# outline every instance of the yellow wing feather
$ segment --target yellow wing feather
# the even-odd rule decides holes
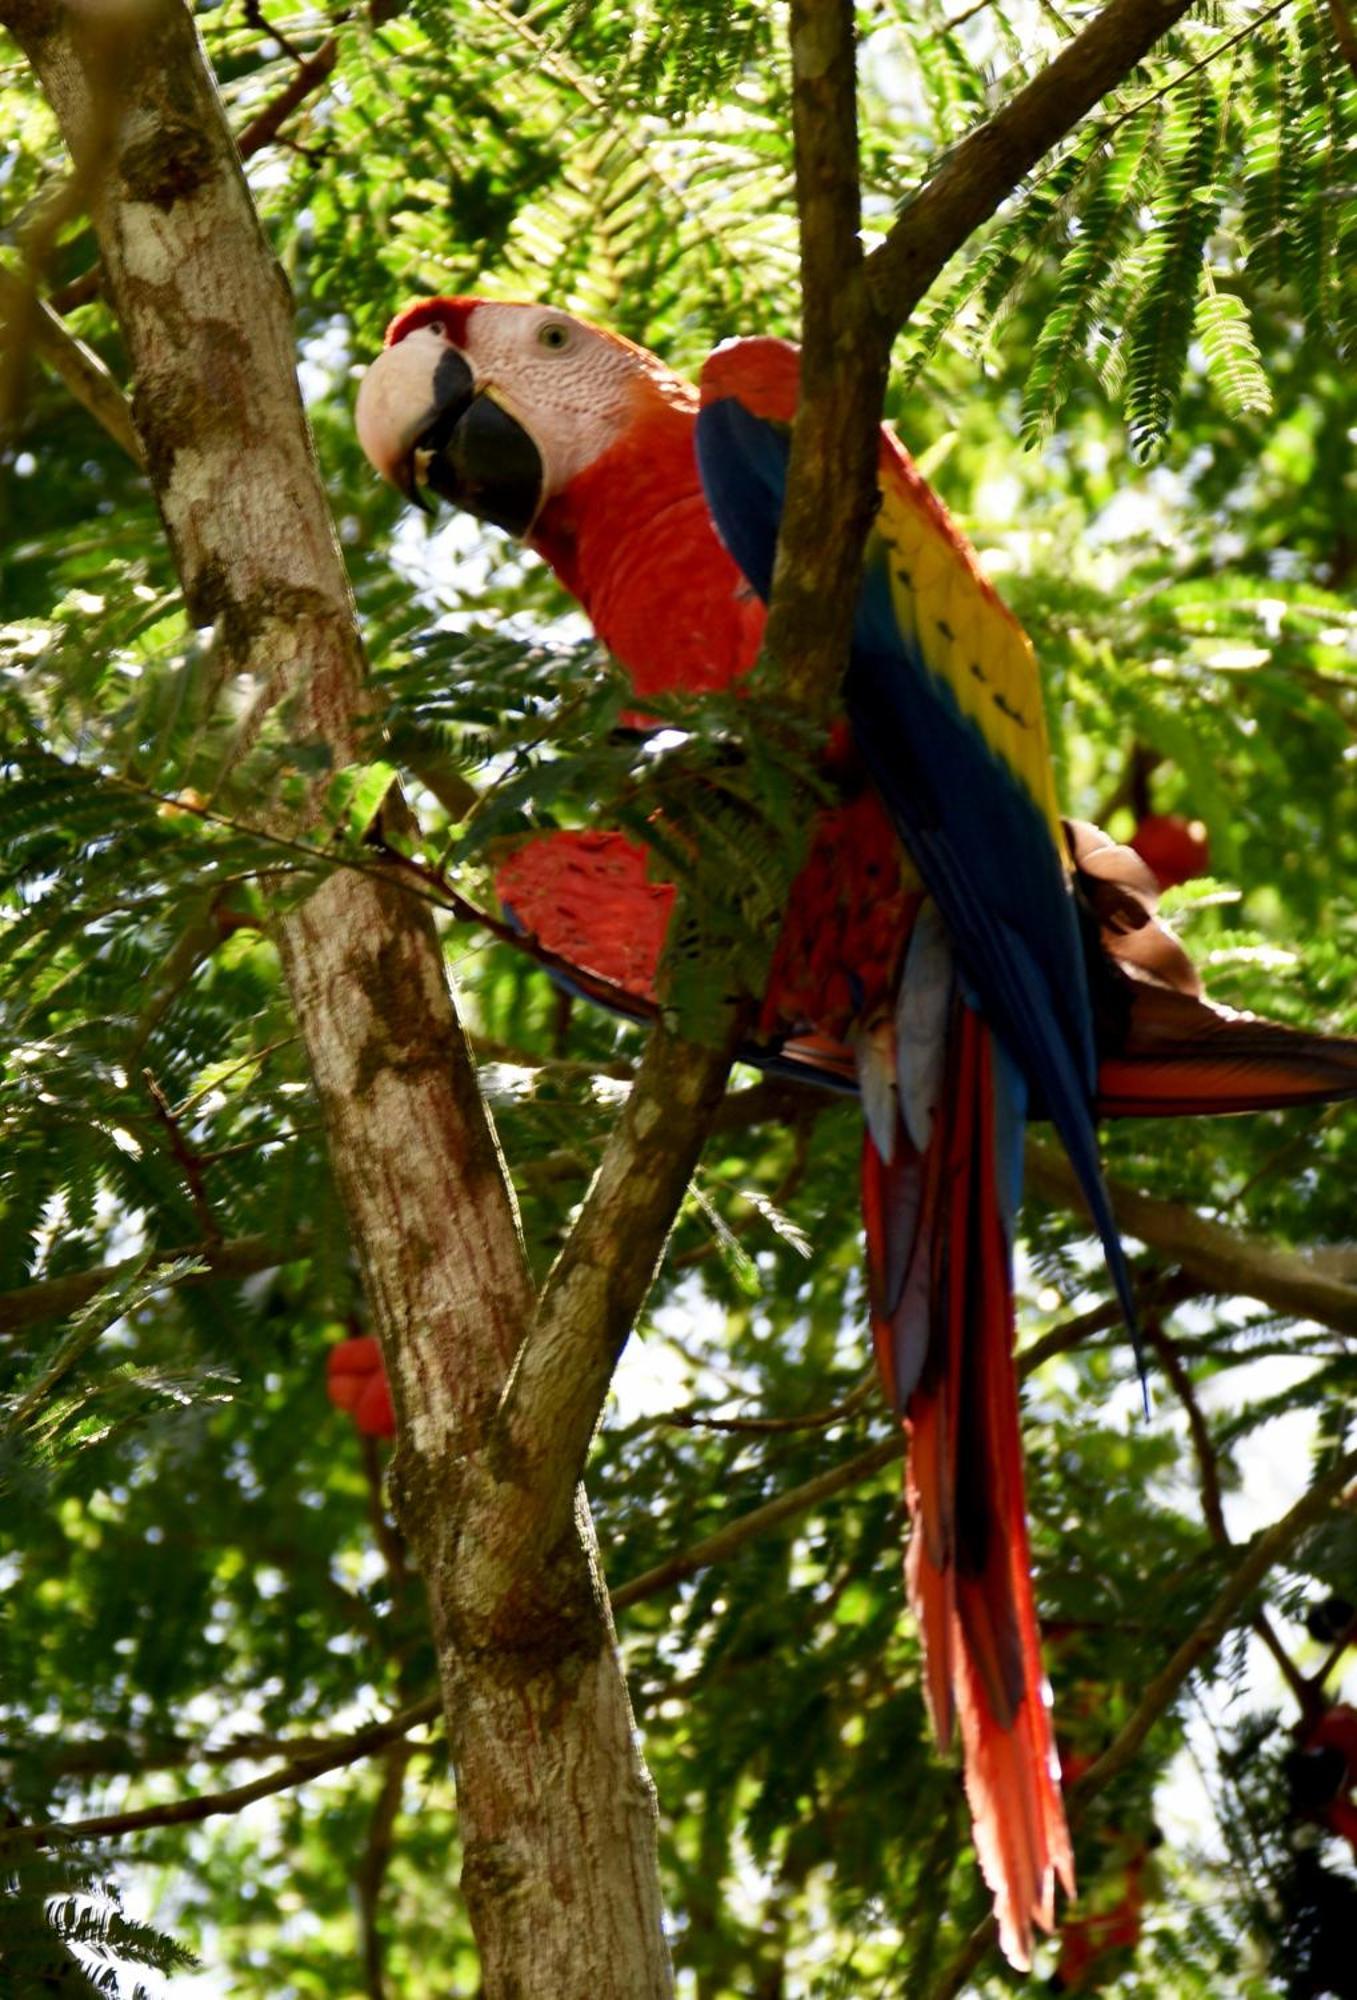
[[[888,559],[894,615],[906,640],[916,645],[928,670],[950,689],[963,714],[975,724],[986,743],[1019,780],[1043,816],[1056,849],[1064,858],[1065,850],[1037,664],[1030,640],[979,570],[975,556],[894,438],[888,438],[881,459],[881,506],[874,529]]]

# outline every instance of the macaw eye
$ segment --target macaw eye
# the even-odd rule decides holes
[[[425,323],[425,330],[439,337],[445,337],[447,330],[444,322],[438,319],[434,319]]]
[[[552,351],[559,351],[568,346],[570,339],[569,329],[563,323],[549,322],[539,327],[537,337],[540,345]]]

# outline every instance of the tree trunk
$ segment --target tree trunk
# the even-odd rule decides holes
[[[671,1990],[658,1881],[653,1794],[640,1756],[583,1494],[552,1548],[540,1549],[497,1516],[515,1505],[512,1467],[487,1475],[478,1455],[535,1305],[510,1188],[450,992],[430,911],[390,876],[339,870],[278,928],[288,983],[315,1077],[333,1163],[401,1418],[395,1500],[428,1588],[457,1782],[467,1897],[490,2000],[659,2000]],[[54,0],[0,0],[0,19],[23,43],[60,120],[97,228],[107,284],[133,365],[137,427],[194,624],[214,627],[220,684],[248,674],[266,703],[289,703],[288,734],[324,745],[336,769],[362,755],[363,662],[348,589],[299,398],[287,290],[262,234],[191,16],[181,0],[107,0],[77,9]],[[490,1543],[515,1551],[515,1573],[478,1559]]]

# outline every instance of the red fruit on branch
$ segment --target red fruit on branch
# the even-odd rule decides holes
[[[391,1438],[396,1428],[393,1407],[377,1340],[372,1336],[359,1336],[336,1344],[331,1350],[327,1362],[327,1393],[334,1406],[349,1412],[360,1435]]]
[[[1175,886],[1209,871],[1209,841],[1204,823],[1197,819],[1189,820],[1182,815],[1147,813],[1141,817],[1129,844],[1156,876],[1161,889]]]

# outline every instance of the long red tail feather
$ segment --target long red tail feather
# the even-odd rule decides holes
[[[899,1158],[887,1167],[869,1134],[864,1153],[864,1201],[879,1353],[889,1392],[906,1388],[905,1418],[911,1442],[906,1488],[913,1523],[906,1576],[924,1647],[926,1692],[937,1733],[945,1746],[959,1721],[965,1782],[980,1865],[993,1894],[1003,1949],[1015,1966],[1029,1965],[1034,1926],[1053,1927],[1055,1880],[1073,1894],[1073,1864],[1061,1799],[1031,1581],[1013,1352],[1014,1326],[1008,1237],[997,1189],[993,1053],[989,1032],[970,1008],[958,1006],[953,1017],[947,1079],[926,1151],[916,1161],[924,1192],[916,1203],[891,1203],[887,1187],[901,1172]],[[913,1268],[924,1255],[930,1280],[922,1300],[927,1332],[882,1319],[881,1273]],[[917,1352],[922,1337],[927,1353],[912,1392],[899,1379],[896,1356]],[[894,1221],[917,1232],[908,1246],[882,1237]],[[897,1147],[910,1148],[902,1127]]]

